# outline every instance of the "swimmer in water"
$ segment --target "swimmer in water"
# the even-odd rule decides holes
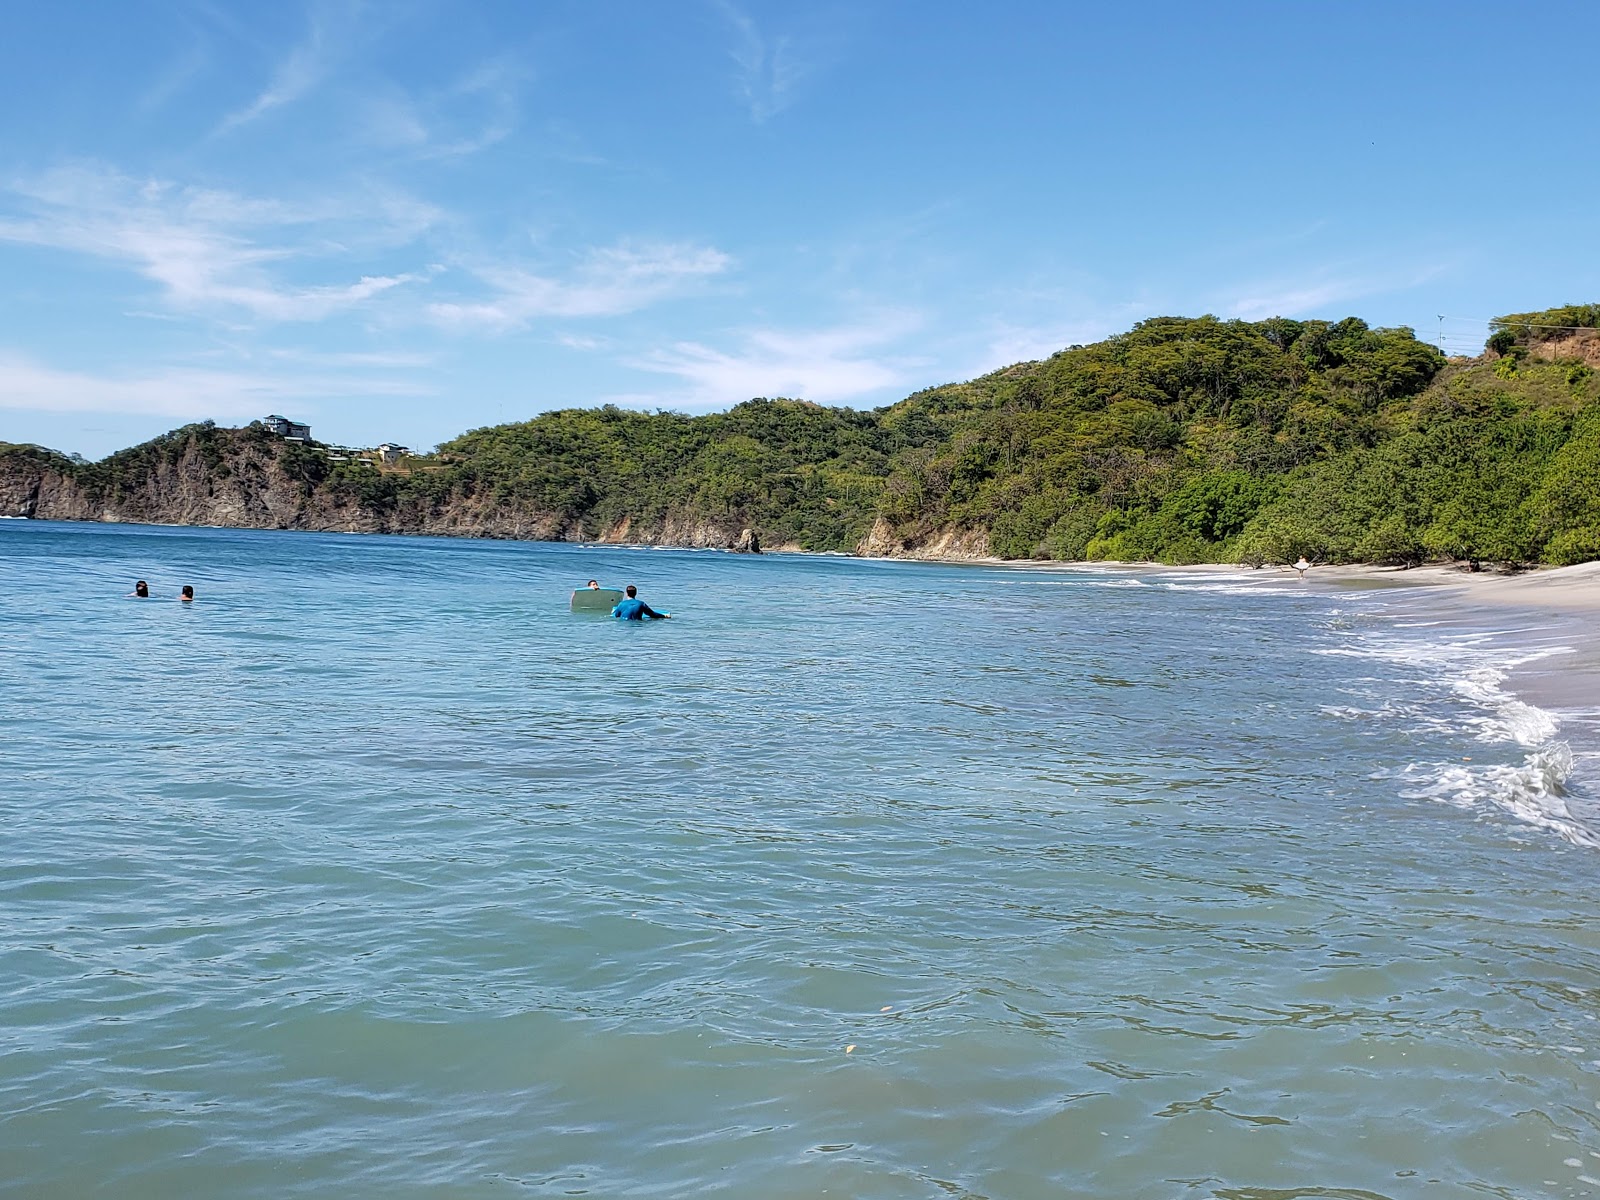
[[[190,585],[185,585],[181,588],[180,601],[189,602],[194,600],[194,588]]]
[[[587,582],[587,588],[591,590],[599,590],[598,580],[592,579]]]
[[[149,591],[147,582],[143,580],[138,580],[135,584],[133,592],[129,593],[129,596],[141,598],[149,598]]]
[[[626,587],[626,598],[618,603],[612,610],[612,617],[623,620],[669,619],[671,614],[658,612],[654,610],[647,604],[637,598],[637,588],[631,584]]]

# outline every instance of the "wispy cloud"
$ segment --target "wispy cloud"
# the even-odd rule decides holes
[[[412,379],[360,376],[343,373],[252,372],[173,366],[126,374],[95,374],[57,369],[20,354],[0,351],[0,409],[52,412],[96,412],[186,419],[240,420],[256,416],[284,403],[357,395],[416,395],[425,392]]]
[[[324,2],[313,9],[310,28],[304,41],[292,48],[274,69],[267,85],[248,105],[224,117],[215,132],[218,137],[257,120],[268,113],[298,101],[314,91],[331,73],[337,61],[342,41],[336,27],[347,22],[356,10],[354,5],[335,6]]]
[[[999,324],[991,331],[982,362],[971,374],[976,375],[1018,363],[1041,360],[1071,345],[1081,345],[1100,340],[1124,329],[1137,317],[1125,320],[1108,316],[1032,326]]]
[[[1430,281],[1446,271],[1449,264],[1435,263],[1394,269],[1321,273],[1321,279],[1267,282],[1241,286],[1222,301],[1222,310],[1231,316],[1247,320],[1259,320],[1274,316],[1300,316],[1371,296],[1408,289]]]
[[[866,322],[827,329],[798,332],[764,329],[748,331],[739,336],[739,348],[730,352],[695,342],[680,342],[631,362],[634,367],[678,377],[689,386],[688,403],[698,407],[714,407],[740,402],[757,396],[802,398],[821,403],[842,403],[885,389],[905,387],[921,360],[890,353],[888,347],[917,328],[921,321],[911,314],[891,313]]]
[[[726,271],[733,260],[715,248],[682,243],[650,244],[625,243],[589,252],[565,279],[515,266],[482,266],[472,272],[494,292],[491,299],[430,304],[429,312],[438,323],[454,327],[474,327],[497,331],[520,328],[539,318],[573,318],[614,316],[639,310],[683,292],[688,287]]]
[[[1228,315],[1246,320],[1260,320],[1270,317],[1302,314],[1324,308],[1330,304],[1356,299],[1383,289],[1380,285],[1365,284],[1355,280],[1340,280],[1305,286],[1288,285],[1272,286],[1250,291],[1229,301],[1225,310]]]
[[[149,115],[163,109],[177,96],[194,84],[212,65],[208,46],[197,39],[185,53],[171,61],[134,103],[134,110],[143,115]]]
[[[521,89],[528,75],[524,66],[508,58],[498,58],[481,63],[448,88],[418,96],[394,92],[368,97],[365,102],[366,135],[381,148],[401,151],[420,159],[461,158],[486,150],[510,136],[516,129]]]
[[[288,284],[271,270],[327,256],[349,257],[358,246],[406,245],[439,218],[434,209],[393,193],[337,198],[309,206],[133,178],[102,170],[74,167],[13,184],[8,190],[18,215],[0,215],[0,241],[50,247],[126,264],[161,288],[168,303],[183,311],[215,311],[218,307],[273,321],[315,321],[361,304],[389,290],[425,277],[424,273],[368,274],[334,283]]]
[[[321,352],[302,349],[273,349],[262,352],[261,357],[269,361],[309,366],[323,369],[370,368],[385,370],[412,371],[430,368],[437,364],[437,356],[428,353],[387,351],[353,352]],[[390,388],[385,384],[386,393]]]
[[[733,28],[735,41],[729,53],[736,67],[734,81],[736,93],[754,121],[763,122],[780,112],[791,103],[796,86],[813,70],[813,64],[801,55],[791,35],[772,36],[763,32],[752,18],[728,0],[716,0],[715,6]]]

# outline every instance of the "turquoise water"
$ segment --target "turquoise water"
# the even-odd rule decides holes
[[[1600,867],[1585,746],[1503,684],[1508,665],[1539,651],[1467,617],[1431,626],[1410,591],[1344,593],[1249,577],[1001,569],[550,545],[2,521],[0,538],[0,1192],[25,1197],[1223,1197],[1574,1197],[1600,1189]],[[594,575],[677,614],[672,622],[633,626],[567,613],[567,591]],[[156,598],[123,598],[140,577]]]

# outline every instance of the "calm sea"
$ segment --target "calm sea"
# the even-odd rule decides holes
[[[1344,592],[1251,576],[990,568],[554,545],[0,521],[0,1193],[31,1198],[429,1197],[1300,1198],[1580,1196],[1600,1190],[1600,847],[1594,760],[1567,720],[1513,695],[1507,672],[1561,640],[1458,613],[1443,623],[1416,590]],[[674,621],[633,626],[567,612],[568,591],[590,577],[639,589]]]

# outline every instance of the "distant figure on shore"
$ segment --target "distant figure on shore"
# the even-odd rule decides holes
[[[143,580],[139,580],[135,583],[133,592],[127,595],[139,598],[149,598],[149,591],[147,582]]]
[[[1302,555],[1293,565],[1299,574],[1301,579],[1305,578],[1306,571],[1313,565]]]
[[[625,598],[614,607],[611,614],[615,618],[625,620],[642,620],[647,617],[653,619],[670,619],[670,614],[657,612],[637,598],[637,588],[633,585],[627,585]]]
[[[184,585],[181,589],[180,596],[180,600],[186,602],[194,601],[194,588],[190,585]]]

